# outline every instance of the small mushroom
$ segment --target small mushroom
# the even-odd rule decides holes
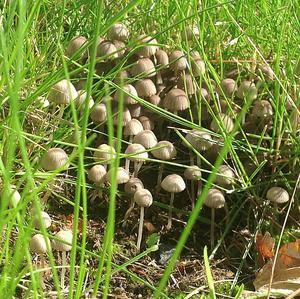
[[[141,116],[138,118],[141,123],[143,126],[144,130],[154,130],[155,125],[152,119],[146,116]]]
[[[129,171],[130,161],[133,161],[134,163],[134,170],[133,177],[137,177],[139,171],[141,167],[144,162],[148,157],[148,154],[146,150],[141,144],[133,143],[134,144],[130,144],[125,151],[125,155],[126,154],[130,156],[126,157],[126,164],[125,169],[128,173]]]
[[[205,62],[202,59],[200,55],[197,51],[193,51],[190,53],[191,59],[191,69],[192,73],[195,78],[200,77],[204,75],[206,70]]]
[[[184,29],[181,34],[182,38],[182,39],[190,41],[194,39],[194,38],[198,39],[200,35],[198,27],[195,25],[191,25],[193,26],[188,26],[184,27]]]
[[[88,100],[87,97],[87,92],[84,90],[78,90],[78,95],[76,99],[74,100],[75,104],[80,110],[84,110],[87,103],[88,107],[88,108],[92,108],[94,105],[94,101],[91,95]]]
[[[171,53],[169,56],[170,66],[175,72],[175,76],[177,76],[179,72],[183,71],[187,68],[188,64],[188,62],[183,52],[179,50],[176,50],[172,52]]]
[[[264,65],[260,66],[258,70],[259,70],[259,71],[268,82],[273,81],[275,77],[274,74],[274,73],[272,69],[269,65]]]
[[[166,191],[170,193],[171,193],[169,209],[168,218],[168,222],[166,227],[168,230],[171,229],[172,225],[172,214],[174,198],[174,194],[182,192],[186,187],[185,183],[181,176],[180,176],[176,174],[173,174],[166,176],[162,182],[161,183],[161,187]]]
[[[75,36],[69,43],[67,47],[65,52],[67,57],[71,58],[78,52],[79,54],[81,47],[83,49],[87,42],[87,39],[83,36]],[[86,48],[85,50],[81,49],[82,53],[81,53],[79,58],[79,62],[81,62],[85,59],[86,59],[88,55],[87,50]]]
[[[91,169],[88,170],[88,179],[93,182],[94,182],[97,187],[100,187],[104,182],[106,178],[106,173],[107,173],[106,169],[103,165],[97,164],[98,165],[94,165]],[[102,189],[100,189],[99,196],[101,199],[102,195]],[[92,203],[93,203],[92,199],[91,202]]]
[[[155,85],[152,81],[151,79],[143,79],[136,82],[135,85],[136,90],[139,97],[144,98],[150,97],[156,94],[157,91]]]
[[[38,255],[38,257],[40,260],[40,267],[38,268],[45,269],[46,265],[44,254],[47,253],[47,244],[50,249],[50,240],[46,237],[45,237],[41,234],[36,234],[31,238],[30,243],[30,250]],[[42,271],[40,274],[40,279],[42,288],[44,289],[45,287],[44,280],[44,276]]]
[[[223,208],[225,205],[225,198],[223,194],[220,190],[214,188],[210,188],[212,189],[209,189],[205,200],[205,205],[211,208],[211,229],[210,233],[211,245],[211,249],[215,248],[214,247],[214,233],[215,213],[215,209]]]
[[[14,185],[9,185],[5,191],[5,189],[4,187],[1,193],[1,198],[2,202],[3,202],[7,201],[8,203],[9,208],[14,208],[17,206],[21,199],[21,195],[20,194]],[[7,200],[6,198],[8,198],[8,202]]]
[[[163,50],[158,50],[155,54],[156,62],[156,66],[158,67],[156,75],[156,85],[164,84],[163,83],[163,81],[161,72],[161,68],[167,68],[169,64],[169,58],[167,53]]]
[[[127,84],[123,86],[122,89],[116,91],[114,98],[115,101],[119,101],[121,94],[123,96],[124,104],[129,105],[135,104],[139,103],[133,98],[136,97],[138,95],[136,90],[134,86],[130,84]],[[127,92],[128,94],[124,93]],[[133,96],[130,96],[131,95]]]
[[[237,84],[236,84],[235,80],[234,80],[230,78],[226,78],[221,81],[221,86],[222,90],[226,97],[231,98],[234,94],[235,93],[237,88]]]
[[[108,39],[111,40],[116,40],[121,41],[123,42],[127,40],[129,36],[129,31],[127,27],[122,23],[120,22],[116,22],[118,23],[113,24],[111,28],[109,30],[107,34]]]
[[[90,116],[93,122],[99,124],[100,124],[104,123],[107,119],[107,109],[105,104],[103,103],[98,103],[100,104],[96,104],[92,109],[90,113]]]
[[[131,72],[132,76],[141,78],[139,77],[149,78],[155,76],[156,72],[155,67],[151,59],[147,58],[141,58],[135,62],[131,68]]]
[[[283,204],[289,201],[289,195],[287,191],[284,188],[280,187],[271,187],[267,192],[266,197],[268,200],[274,203],[275,210],[277,211],[277,205],[279,204]]]
[[[172,88],[167,94],[164,99],[164,107],[175,114],[176,114],[180,111],[183,111],[189,108],[189,101],[184,91],[178,88]]]
[[[138,119],[143,113],[143,107],[138,103],[136,104],[131,104],[127,106],[130,112],[132,118]]]
[[[67,169],[69,165],[68,162],[68,156],[64,150],[60,148],[50,148],[46,153],[42,159],[41,164],[43,169],[47,171],[53,171],[64,166],[65,169]]]
[[[138,38],[138,41],[141,46],[138,48],[137,53],[140,57],[150,57],[154,55],[158,49],[158,47],[156,39],[150,36],[143,35]]]
[[[140,208],[140,213],[139,226],[137,244],[137,248],[138,252],[140,251],[142,236],[143,231],[144,213],[144,209],[151,206],[153,202],[153,198],[151,193],[149,190],[145,189],[140,189],[136,191],[134,195],[134,200]]]
[[[229,166],[225,165],[221,165],[218,170],[217,175],[216,173],[215,183],[222,187],[229,186],[233,183],[234,179],[235,176],[233,171]]]
[[[212,131],[219,133],[223,130],[220,128],[223,128],[226,133],[229,133],[233,131],[234,127],[234,123],[232,118],[226,114],[220,113],[219,120],[213,119],[210,126]]]
[[[130,119],[132,120],[128,122],[124,128],[123,135],[125,136],[129,136],[129,143],[132,143],[133,137],[137,135],[138,134],[143,131],[143,127],[139,120],[135,119]]]
[[[116,153],[115,149],[111,146],[107,144],[101,144],[94,153],[94,157],[93,155],[95,161],[103,163],[105,168],[106,168],[106,165],[112,163],[112,160],[116,157]]]
[[[194,182],[197,181],[198,183],[197,197],[199,195],[201,186],[201,170],[198,166],[194,165],[191,166],[187,167],[184,172],[184,176],[186,179],[191,181],[191,197],[190,195],[191,200],[192,208],[194,208],[195,202],[195,191]]]
[[[132,118],[129,109],[126,107],[123,108],[122,116],[122,120],[121,125],[124,127]],[[121,111],[117,110],[119,109],[117,107],[113,112],[113,124],[116,126],[120,125],[119,119],[119,115],[118,115]]]
[[[113,60],[117,58],[118,58],[118,51],[116,47],[113,43],[114,42],[106,41],[102,41],[102,42],[98,44],[97,51],[97,57],[100,57],[105,60]]]
[[[236,92],[236,96],[241,99],[248,98],[246,99],[253,100],[257,98],[257,89],[254,83],[250,81],[246,80],[245,80],[241,82]]]
[[[135,135],[133,141],[135,143],[136,143],[140,144],[146,148],[144,149],[149,149],[155,147],[157,144],[157,139],[154,133],[150,130],[144,130]]]
[[[62,263],[61,278],[61,287],[63,291],[65,288],[65,277],[67,265],[67,255],[66,257],[67,252],[71,250],[72,248],[73,234],[71,230],[59,230],[55,235],[56,239],[58,240],[53,240],[52,245],[53,249],[58,251],[61,252]]]
[[[127,171],[122,167],[119,167],[115,170],[116,169],[112,168],[107,172],[106,177],[107,181],[110,183],[112,183],[112,179],[113,181],[115,179],[118,185],[123,184],[125,184],[129,179],[129,175]],[[113,176],[113,175],[115,172],[116,171],[116,176]]]
[[[194,94],[195,94],[196,87],[192,76],[189,74],[184,73],[179,77],[178,82],[178,88],[185,90],[186,94],[187,94],[190,96]]]
[[[41,211],[39,216],[36,210],[34,209],[32,212],[32,213],[34,217],[34,225],[36,229],[41,229],[42,226],[46,228],[46,229],[50,227],[52,222],[50,217],[48,213],[44,211]]]

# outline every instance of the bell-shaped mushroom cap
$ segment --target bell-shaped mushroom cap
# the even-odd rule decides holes
[[[42,234],[36,234],[31,238],[30,243],[30,250],[34,252],[34,253],[41,254],[47,253],[47,242],[49,247],[50,247],[50,242],[48,238],[43,236]]]
[[[40,229],[42,227],[42,223],[45,228],[49,228],[51,226],[51,222],[52,222],[50,217],[48,213],[43,211],[41,211],[41,213],[40,218],[36,212],[32,215],[35,217],[34,224],[34,225],[36,229]],[[41,222],[40,220],[41,218]],[[35,208],[34,210],[35,211]]]
[[[135,77],[141,75],[142,77],[146,77],[149,78],[155,76],[156,73],[154,64],[153,63],[151,59],[147,58],[141,58],[135,62],[131,68],[131,75]]]
[[[158,106],[159,106],[161,102],[161,97],[160,99],[159,95],[152,95],[152,96],[148,98],[148,101],[152,104]]]
[[[108,39],[112,40],[125,41],[128,39],[129,35],[129,31],[127,27],[122,23],[120,22],[116,22],[118,23],[113,24],[111,28],[109,30],[107,34]]]
[[[192,166],[190,166],[185,169],[184,173],[184,177],[188,180],[190,180],[195,181],[200,180],[201,176],[201,170],[198,166],[194,165]]]
[[[94,160],[97,161],[101,161],[105,163],[106,164],[110,164],[115,157],[116,157],[116,153],[115,149],[111,146],[107,144],[101,144],[94,153]]]
[[[264,65],[260,67],[259,66],[259,71],[263,74],[265,79],[268,81],[273,81],[274,79],[274,73],[272,69],[269,65]]]
[[[49,93],[48,98],[49,101],[59,105],[69,104],[71,101],[75,100],[77,96],[77,92],[75,88],[71,82],[65,79],[63,79],[52,86]]]
[[[209,189],[205,200],[205,205],[211,208],[216,209],[224,207],[225,203],[225,198],[223,194],[220,190],[214,188],[210,188],[212,189]]]
[[[220,126],[222,127],[224,128],[225,132],[227,132],[229,133],[233,131],[234,127],[234,123],[231,117],[225,114],[221,113],[220,114],[220,118],[222,122],[222,126],[220,125],[219,127],[218,121],[217,123],[216,119],[213,119],[210,126],[212,131],[219,132],[221,132],[221,129]]]
[[[99,42],[97,49],[97,57],[105,57],[103,58],[108,59],[112,60],[116,58],[118,58],[118,54],[116,46],[111,42],[109,41],[104,41],[100,43]]]
[[[90,169],[88,171],[88,179],[96,184],[101,184],[105,179],[105,177],[107,172],[104,166],[97,164],[99,165],[95,165]]]
[[[195,38],[199,37],[200,34],[199,31],[198,27],[195,25],[191,25],[193,26],[188,26],[184,27],[184,29],[181,34],[182,38],[182,39],[193,40]]]
[[[134,86],[130,84],[127,84],[123,86],[122,90],[117,90],[114,96],[114,100],[118,102],[121,97],[121,96],[123,92],[123,99],[125,104],[128,105],[136,104],[138,103],[134,98],[130,96],[131,94],[132,96],[136,97],[138,96],[137,92]],[[127,94],[125,92],[129,93]]]
[[[201,151],[205,151],[212,147],[213,143],[212,142],[212,138],[210,134],[204,131],[194,129],[190,131],[189,131],[186,136],[186,139],[196,150]]]
[[[133,142],[136,143],[140,144],[146,148],[144,149],[149,149],[156,146],[157,142],[157,139],[154,133],[150,130],[144,130],[139,133],[134,137]]]
[[[132,119],[131,116],[129,109],[126,107],[124,107],[123,110],[122,121],[121,125],[124,126]],[[121,123],[119,123],[119,118],[118,114],[119,114],[118,108],[116,108],[113,112],[114,114],[113,119],[113,123],[116,127],[117,126]]]
[[[245,80],[241,82],[237,90],[236,95],[238,98],[242,99],[247,98],[253,100],[257,98],[257,89],[254,83],[250,81],[246,80]]]
[[[179,50],[176,50],[172,52],[169,57],[170,65],[171,68],[175,71],[182,71],[186,69],[188,64],[187,60],[183,52]]]
[[[130,104],[132,105],[128,105],[128,108],[130,112],[132,118],[136,118],[136,119],[140,117],[142,115],[143,111],[143,107],[139,104]]]
[[[179,88],[186,91],[187,94],[191,95],[195,94],[195,89],[193,79],[191,75],[183,73],[179,78],[177,85],[178,87]]]
[[[273,110],[272,106],[270,102],[266,100],[258,100],[254,102],[253,110],[252,111],[252,115],[258,118],[265,118],[269,117],[273,115]]]
[[[54,249],[58,251],[69,251],[73,248],[72,247],[73,234],[71,230],[67,229],[68,230],[61,230],[56,233],[55,236],[55,237],[60,240],[53,240],[52,246],[53,248]]]
[[[81,48],[87,43],[87,39],[83,36],[75,36],[69,43],[67,47],[65,52],[67,57],[71,58],[78,50],[78,53],[80,48]],[[82,59],[83,58],[87,56],[87,52],[86,50],[80,55]]]
[[[112,178],[113,173],[114,175],[115,169],[113,168],[111,168],[107,173],[106,177],[108,182],[112,183],[112,179],[116,179],[118,185],[119,184],[123,184],[129,181],[129,175],[127,171],[122,167],[118,167],[116,171],[116,177]]]
[[[65,165],[65,168],[68,168],[68,164],[66,164],[68,160],[68,157],[66,153],[63,149],[59,148],[50,148],[46,153],[43,158],[41,164],[43,169],[47,171],[52,171],[57,169]]]
[[[134,177],[127,180],[129,181],[125,183],[124,187],[124,191],[129,194],[133,195],[137,190],[145,188],[142,182],[139,178],[134,178]]]
[[[284,189],[280,187],[271,187],[267,192],[266,198],[271,201],[275,203],[280,204],[285,203],[289,201],[289,196],[288,192]]]
[[[116,40],[114,40],[113,43],[115,46],[117,50],[117,54],[119,58],[122,58],[124,55],[126,51],[126,44],[125,46],[124,42]]]
[[[167,53],[163,50],[160,49],[156,51],[155,56],[157,61],[157,65],[164,66],[168,66],[169,62],[169,58]]]
[[[153,198],[151,192],[147,189],[138,189],[134,194],[134,201],[139,205],[137,206],[144,207],[149,207],[151,206],[153,202]]]
[[[204,75],[206,70],[206,67],[204,61],[200,58],[200,54],[198,59],[198,56],[192,56],[191,63],[192,73],[194,77],[199,77]]]
[[[140,44],[142,44],[142,46],[138,48],[137,53],[140,57],[150,57],[154,55],[158,49],[158,47],[156,39],[150,36],[143,35],[138,38],[139,45]]]
[[[221,81],[221,87],[226,97],[232,97],[234,94],[237,88],[237,84],[236,84],[235,80],[234,80],[230,78],[226,78]]]
[[[184,91],[178,88],[172,88],[167,94],[164,99],[164,101],[163,103],[165,108],[172,112],[182,111],[187,109],[188,107],[189,109],[189,101]]]
[[[124,70],[119,71],[114,80],[114,83],[119,85],[120,84],[123,82],[123,83],[125,82],[128,77],[129,79],[129,75],[128,71],[123,69]]]
[[[98,103],[100,104],[96,104],[92,109],[90,115],[91,118],[94,123],[101,123],[106,121],[107,119],[107,112],[106,105],[103,103]]]
[[[146,116],[141,116],[138,118],[141,123],[143,126],[144,130],[153,130],[155,126],[153,120]]]
[[[76,106],[80,108],[84,109],[84,104],[86,103],[87,93],[85,90],[78,90],[78,95],[74,101]],[[89,108],[92,108],[94,104],[94,101],[91,95],[89,97],[88,103],[87,103]]]
[[[6,196],[9,200],[8,202],[9,208],[13,208],[17,206],[21,199],[21,195],[20,194],[14,185],[9,185],[7,189],[7,193],[6,194],[5,189],[2,190],[1,195],[1,200],[4,201]]]
[[[215,180],[216,184],[220,185],[221,186],[227,186],[232,184],[234,179],[234,173],[230,167],[226,165],[221,165],[219,168],[218,172],[217,172]]]
[[[142,98],[146,97],[150,97],[156,94],[157,91],[156,88],[155,84],[153,83],[151,79],[144,79],[137,81],[135,84],[135,86],[138,96]]]
[[[154,157],[161,160],[169,160],[173,159],[176,155],[177,153],[176,149],[172,143],[168,141],[161,141],[156,144],[155,149],[154,148],[151,152]]]
[[[148,158],[148,154],[146,151],[146,150],[143,145],[135,143],[133,143],[128,146],[125,151],[125,155],[126,154],[131,156],[125,157],[128,159],[132,161],[143,161]]]
[[[128,122],[124,128],[123,135],[126,136],[134,136],[143,131],[143,127],[140,121],[136,119],[130,119],[132,120]]]
[[[179,193],[185,190],[186,186],[184,181],[182,177],[176,174],[173,174],[166,176],[161,183],[161,187],[166,191],[172,193]]]

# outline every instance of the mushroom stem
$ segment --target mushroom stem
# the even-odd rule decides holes
[[[191,197],[190,195],[192,209],[194,208],[195,202],[195,183],[192,179],[191,184]]]
[[[162,76],[160,71],[157,71],[156,78],[156,83],[157,85],[162,84],[163,84],[163,81]]]
[[[43,254],[39,254],[40,262],[40,269],[44,271],[41,271],[40,274],[40,281],[42,289],[45,289],[46,287],[44,281],[44,272],[45,266],[46,262],[45,264],[45,259]]]
[[[138,161],[140,162],[136,161],[138,162],[134,162],[134,170],[133,177],[135,177],[135,179],[138,175],[138,173],[141,167],[142,167],[143,161]]]
[[[131,213],[134,208],[135,204],[134,198],[132,197],[130,201],[130,203],[129,207],[125,213],[123,225],[122,223],[122,227],[125,227],[127,223],[127,221]]]
[[[142,239],[143,228],[144,216],[144,207],[141,207],[140,211],[139,228],[138,232],[137,247],[138,252],[140,252],[141,243]]]
[[[213,208],[211,208],[211,228],[210,232],[211,246],[211,250],[213,250],[214,246],[214,231],[215,215],[215,209]]]
[[[64,113],[65,107],[64,106],[60,106],[59,112],[57,116],[58,121],[59,120],[62,119]]]
[[[130,165],[130,161],[131,160],[127,159],[125,161],[125,169],[129,174]]]
[[[160,189],[161,185],[162,178],[163,172],[164,164],[160,164],[159,169],[157,181],[157,187],[156,185],[157,193],[158,193]]]
[[[167,229],[168,230],[170,230],[172,226],[172,214],[173,206],[174,198],[174,194],[172,191],[171,195],[170,200],[169,210],[168,217]]]
[[[67,263],[66,256],[66,251],[62,251],[62,263],[61,278],[61,289],[64,290],[65,288],[65,281],[66,267]]]

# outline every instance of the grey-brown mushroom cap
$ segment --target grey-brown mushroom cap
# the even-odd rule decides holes
[[[40,218],[36,212],[35,213],[34,215],[33,215],[35,219],[34,221],[34,225],[36,229],[41,229],[42,225],[41,223],[42,220],[43,225],[45,228],[49,228],[50,227],[52,222],[51,219],[51,218],[47,212],[43,211],[41,211],[41,213]],[[39,220],[41,219],[41,221]]]
[[[65,52],[66,54],[69,58],[73,56],[78,50],[79,53],[79,49],[83,47],[87,43],[87,39],[83,36],[75,36],[69,43],[67,47]],[[86,57],[87,55],[88,54],[83,52],[81,55],[82,58]]]
[[[116,153],[115,149],[111,146],[107,144],[101,144],[94,153],[94,160],[97,161],[101,161],[107,164],[111,163],[114,158],[116,157]]]
[[[219,190],[215,188],[211,188],[210,190],[209,188],[205,201],[205,205],[211,208],[217,209],[220,208],[224,207],[225,203],[225,198],[222,192]]]
[[[127,27],[122,23],[120,22],[116,22],[118,23],[113,24],[111,28],[109,30],[107,35],[108,39],[113,40],[123,41],[123,42],[127,40],[129,36],[129,31]]]
[[[220,119],[222,123],[222,126],[220,122],[220,126],[223,127],[225,131],[229,133],[233,131],[234,127],[234,123],[232,118],[226,114],[220,113]],[[215,120],[217,119],[213,119],[210,126],[212,131],[216,132],[220,132],[221,130],[217,121]]]
[[[139,162],[144,161],[148,158],[148,154],[146,151],[145,147],[142,145],[137,143],[133,143],[128,146],[125,151],[125,154],[129,155],[131,155],[126,158],[132,161],[136,161]]]
[[[56,104],[61,105],[69,104],[70,102],[75,100],[78,95],[76,90],[73,84],[69,81],[65,79],[63,79],[52,86],[48,95],[48,98],[49,102],[52,102]]]
[[[185,169],[184,173],[184,177],[188,180],[190,180],[195,181],[200,180],[201,176],[201,170],[198,166],[194,165],[192,166],[190,166]]]
[[[50,248],[50,242],[48,237],[44,237],[42,234],[36,234],[31,238],[30,243],[30,250],[38,254],[43,254],[47,252],[47,242]]]
[[[257,98],[257,89],[254,83],[250,81],[246,80],[245,80],[241,82],[236,92],[236,96],[241,99],[245,98],[246,97],[249,99],[253,100]]]
[[[126,126],[126,125],[132,118],[129,109],[126,107],[123,108],[122,116],[122,120],[121,124],[122,126]],[[116,109],[112,112],[114,113],[113,119],[113,123],[116,127],[117,126],[120,124],[119,118],[119,115],[117,115],[121,112]]]
[[[156,146],[158,141],[154,133],[150,130],[145,130],[143,131],[142,131],[135,136],[134,137],[133,142],[136,143],[140,144],[146,148],[147,150]]]
[[[143,116],[143,115],[138,118],[141,123],[142,123],[144,130],[153,130],[155,126],[155,125],[152,119],[146,116]]]
[[[217,172],[215,180],[216,184],[218,184],[222,186],[226,186],[232,184],[234,180],[234,173],[230,167],[226,165],[221,165],[219,168],[218,172]]]
[[[169,58],[167,53],[163,50],[160,49],[156,51],[155,56],[157,60],[157,64],[163,66],[168,66],[169,62]]]
[[[150,36],[142,35],[138,38],[139,45],[140,44],[142,44],[142,46],[138,48],[137,53],[140,57],[150,57],[154,55],[158,49],[158,47],[156,39]]]
[[[99,165],[95,165],[90,169],[88,171],[88,179],[93,182],[97,184],[101,184],[105,179],[106,174],[107,172],[104,166],[97,164]]]
[[[204,131],[193,129],[188,132],[186,136],[186,140],[196,149],[199,151],[205,151],[209,149],[213,146],[213,142],[212,138],[210,134]]]
[[[174,158],[177,154],[176,148],[174,146],[171,142],[167,141],[161,141],[156,144],[155,149],[154,148],[151,152],[154,157],[161,160],[170,160]]]
[[[137,81],[134,86],[136,86],[135,87],[139,97],[143,98],[146,97],[146,98],[156,94],[157,91],[156,88],[155,84],[153,83],[151,79],[144,79]]]
[[[138,134],[144,130],[142,125],[140,121],[136,119],[131,119],[126,125],[124,128],[123,135],[126,136],[134,136]]]
[[[153,202],[153,199],[152,195],[150,191],[146,189],[138,189],[134,194],[134,201],[141,207],[149,207],[151,206]]]
[[[138,96],[138,94],[134,86],[130,84],[125,84],[122,89],[123,90],[117,90],[114,96],[114,100],[117,101],[119,101],[123,93],[123,99],[125,104],[128,105],[137,104],[138,102],[133,98]],[[126,94],[127,93],[129,94]]]
[[[71,230],[59,230],[55,235],[56,238],[60,240],[53,240],[52,245],[53,249],[57,250],[58,251],[69,251],[73,248],[72,247],[73,234]],[[67,243],[64,243],[65,242]]]
[[[256,117],[257,118],[267,118],[273,115],[273,108],[271,104],[268,100],[256,100],[254,103],[254,105],[252,111],[252,115]]]
[[[43,169],[47,171],[52,171],[57,169],[65,165],[66,169],[68,166],[68,164],[66,164],[68,160],[68,156],[64,150],[60,148],[50,148],[46,153],[43,158],[41,164]]]
[[[172,112],[182,111],[188,109],[189,107],[189,101],[184,91],[178,88],[173,88],[165,96],[163,104],[164,104],[164,107]]]
[[[166,176],[161,183],[161,187],[166,191],[172,193],[179,193],[185,190],[186,186],[186,185],[183,179],[180,175],[175,174],[171,174],[171,175]]]
[[[151,59],[147,58],[142,58],[135,62],[131,68],[131,72],[132,76],[136,77],[140,75],[144,76],[142,77],[147,77],[149,78],[155,76],[156,72],[155,67]]]
[[[119,184],[125,184],[129,179],[129,175],[127,171],[122,167],[119,167],[115,170],[116,169],[112,168],[107,172],[106,177],[107,181],[111,183],[112,183],[112,179],[116,179],[118,185]],[[116,177],[113,178],[112,176],[115,172],[116,171]]]
[[[112,60],[116,58],[118,58],[118,52],[116,47],[112,42],[108,41],[102,41],[102,42],[98,44],[97,51],[97,57],[104,57],[105,59]]]
[[[9,184],[8,189],[6,194],[4,187],[1,191],[1,199],[2,201],[6,201],[7,199],[6,200],[7,196],[9,199],[9,203],[8,201],[9,208],[13,208],[17,206],[21,199],[21,195],[20,194],[14,185],[10,185]]]
[[[221,81],[221,87],[226,97],[232,97],[236,91],[237,90],[237,86],[236,81],[230,78],[226,78]]]
[[[284,189],[280,187],[271,187],[267,192],[266,198],[271,201],[278,204],[282,204],[288,202],[289,200],[289,196],[288,192]]]
[[[90,116],[93,122],[96,123],[102,123],[106,121],[107,119],[107,109],[105,104],[103,103],[98,103],[100,104],[96,104],[92,109],[90,113]]]
[[[186,74],[184,73],[179,77],[177,85],[179,89],[185,90],[187,94],[192,95],[195,93],[195,86],[193,78],[190,74]]]
[[[76,106],[79,107],[83,108],[85,103],[87,102],[86,100],[87,98],[87,92],[84,90],[78,90],[78,95],[74,101]],[[94,101],[91,95],[90,95],[88,100],[88,107],[91,108],[94,106]]]
[[[176,50],[172,52],[169,57],[170,65],[170,67],[176,71],[182,71],[186,69],[188,65],[188,64],[187,60],[183,52],[179,50]]]
[[[142,182],[139,178],[137,178],[133,177],[129,179],[128,182],[125,183],[124,188],[125,193],[133,195],[137,190],[145,188]]]

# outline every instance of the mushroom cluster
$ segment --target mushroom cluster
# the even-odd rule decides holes
[[[265,92],[265,84],[272,84],[275,75],[269,66],[261,65],[257,68],[257,72],[244,76],[240,76],[232,72],[220,79],[208,71],[202,55],[194,49],[191,42],[188,49],[172,49],[159,43],[155,36],[143,35],[133,37],[125,24],[118,22],[110,28],[105,38],[100,36],[97,41],[96,74],[95,80],[105,74],[112,80],[100,89],[92,90],[92,96],[86,97],[84,74],[69,81],[64,79],[55,84],[50,90],[48,99],[63,109],[73,100],[80,113],[84,109],[89,111],[91,131],[100,133],[91,155],[94,161],[87,157],[90,167],[87,171],[87,178],[99,190],[98,197],[104,197],[103,190],[109,187],[113,180],[119,185],[124,185],[124,191],[130,198],[129,207],[125,215],[124,226],[134,209],[135,202],[141,209],[137,246],[140,251],[145,207],[150,207],[153,201],[166,196],[166,192],[170,194],[168,218],[166,228],[171,230],[175,193],[188,192],[192,209],[210,173],[214,172],[214,164],[226,142],[227,136],[231,136],[235,141],[245,137],[245,133],[270,132],[273,124],[274,106],[272,97]],[[212,209],[211,228],[211,243],[214,244],[215,210],[225,206],[225,196],[234,193],[236,186],[244,187],[241,178],[241,170],[236,163],[244,164],[247,169],[249,162],[249,152],[235,143],[233,151],[238,152],[240,159],[237,163],[230,155],[223,156],[222,164],[216,172],[216,176],[206,198],[205,205]],[[67,46],[66,51],[70,64],[74,62],[84,64],[89,62],[89,43],[85,37],[78,36],[73,38]],[[68,158],[63,149],[50,149],[42,162],[43,168],[48,172],[68,165]],[[122,128],[121,153],[121,165],[116,169],[113,165],[117,154],[113,144],[109,143],[107,127],[109,123]],[[200,34],[194,27],[181,35],[189,41]],[[190,203],[181,195],[175,195],[181,198],[180,205]],[[258,138],[255,142],[260,146],[262,141]],[[272,201],[271,196],[269,191],[267,198]],[[189,120],[193,127],[187,121],[184,127],[184,120]],[[253,159],[258,167],[258,160]],[[152,170],[155,164],[157,171]]]

